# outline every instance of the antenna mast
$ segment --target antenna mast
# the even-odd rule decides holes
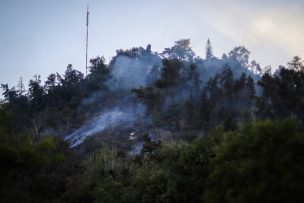
[[[88,33],[89,19],[89,5],[87,5],[86,21],[86,75],[87,77],[88,66],[87,61],[88,63]]]

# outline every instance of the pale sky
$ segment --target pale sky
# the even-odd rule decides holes
[[[220,0],[0,0],[0,25],[1,29],[0,36],[0,83],[7,83],[11,86],[16,85],[21,75],[28,85],[28,80],[36,73],[41,75],[43,80],[51,73],[63,73],[70,62],[76,69],[85,72],[85,34],[86,4],[90,5],[89,58],[104,56],[108,62],[117,49],[124,49],[151,44],[153,51],[161,52],[164,48],[173,46],[175,41],[184,38],[190,38],[192,46],[197,55],[204,57],[205,41],[210,38],[216,56],[221,57],[222,53],[227,53],[236,46],[243,45],[251,52],[250,60],[254,59],[263,66],[270,65],[275,69],[279,64],[284,65],[295,55],[304,56],[304,0]]]

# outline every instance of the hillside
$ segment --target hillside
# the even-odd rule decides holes
[[[2,83],[4,99],[0,105],[0,202],[280,202],[290,202],[303,201],[304,178],[302,174],[304,167],[304,65],[302,59],[296,56],[285,66],[277,67],[273,74],[270,67],[263,68],[255,61],[249,58],[250,52],[243,46],[237,47],[219,57],[214,56],[211,43],[207,41],[204,59],[197,56],[191,48],[189,39],[181,39],[161,53],[153,52],[151,45],[125,50],[117,50],[117,54],[107,64],[102,56],[90,60],[89,74],[86,76],[69,64],[64,74],[52,73],[43,83],[39,75],[35,75],[26,88],[22,81],[14,88]]]

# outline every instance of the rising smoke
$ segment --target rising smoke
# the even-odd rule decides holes
[[[124,106],[116,107],[111,110],[103,112],[99,114],[94,118],[88,121],[81,127],[72,133],[66,136],[64,139],[71,143],[71,147],[75,147],[84,141],[87,137],[95,135],[101,133],[105,130],[109,128],[113,128],[126,123],[131,123],[139,119],[142,119],[144,115],[145,109],[143,105],[138,104],[133,106]]]
[[[84,141],[87,137],[101,133],[108,128],[118,126],[122,124],[135,122],[136,120],[146,118],[145,111],[145,107],[137,101],[129,102],[130,91],[135,88],[147,87],[152,84],[155,80],[159,79],[163,66],[164,54],[152,53],[149,45],[147,49],[141,48],[134,48],[130,50],[118,52],[109,64],[109,68],[111,71],[111,76],[106,82],[109,89],[110,93],[114,95],[122,91],[126,93],[117,98],[110,107],[108,106],[93,118],[88,121],[81,127],[64,138],[71,143],[71,147],[77,146]],[[249,51],[240,48],[232,50],[230,53],[221,59],[214,57],[210,59],[202,59],[194,55],[188,43],[182,43],[179,41],[172,49],[165,49],[166,57],[170,59],[174,58],[178,55],[178,59],[182,61],[185,70],[182,74],[188,74],[191,63],[196,65],[201,87],[208,82],[209,78],[213,77],[218,73],[222,71],[225,64],[228,64],[231,68],[235,78],[239,77],[242,72],[253,76],[254,80],[259,77],[248,70],[249,66],[248,59]],[[169,106],[175,103],[181,103],[188,99],[190,94],[189,88],[181,87],[172,91],[173,95],[167,95],[164,101],[164,106]],[[104,95],[100,92],[96,92],[82,102],[84,106],[93,104]],[[186,57],[180,56],[181,53],[187,53]],[[176,51],[177,49],[179,53],[172,53]]]

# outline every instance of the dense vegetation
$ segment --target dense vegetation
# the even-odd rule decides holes
[[[264,70],[254,61],[249,62],[249,51],[242,47],[234,48],[228,55],[224,54],[220,59],[213,55],[210,41],[207,42],[205,59],[196,56],[191,49],[189,40],[179,40],[173,47],[165,49],[162,53],[153,53],[150,46],[117,51],[117,55],[107,65],[102,57],[91,59],[90,73],[86,76],[69,65],[64,74],[50,74],[43,85],[39,74],[30,80],[27,90],[21,79],[17,87],[10,88],[2,83],[3,99],[0,105],[0,202],[152,202],[303,202],[304,176],[302,172],[304,167],[304,66],[300,57],[294,57],[287,67],[280,66],[273,75],[267,66]],[[100,130],[72,149],[66,136],[90,122],[93,128],[101,124],[91,118],[117,108],[122,109],[137,118],[124,120],[112,127],[118,130],[118,136]],[[143,143],[138,153],[130,153],[132,146],[128,148],[124,138],[126,129],[122,122],[131,124],[128,128],[136,128],[138,143]],[[97,140],[98,137],[113,137],[108,140]]]

